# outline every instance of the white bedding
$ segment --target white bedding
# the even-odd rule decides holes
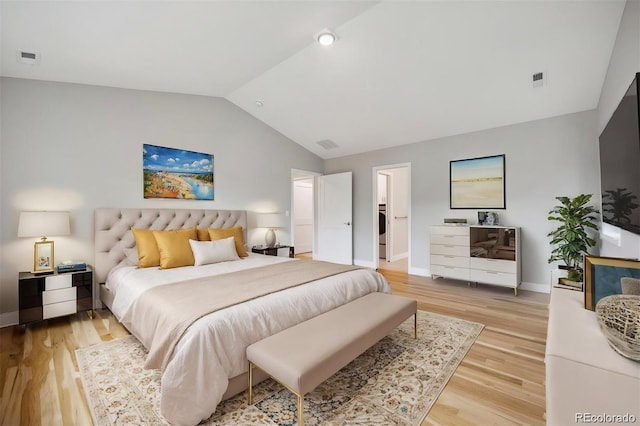
[[[161,413],[170,423],[178,425],[196,424],[212,414],[227,388],[228,380],[247,371],[246,347],[257,341],[371,292],[391,292],[385,278],[373,270],[359,269],[275,293],[218,311],[201,318],[188,329],[178,344],[162,377]],[[251,254],[245,259],[196,267],[187,267],[164,270],[154,268],[118,267],[109,274],[106,284],[115,294],[112,313],[128,328],[127,313],[134,300],[146,289],[156,286],[204,276],[220,274],[282,261],[302,261],[279,257]]]

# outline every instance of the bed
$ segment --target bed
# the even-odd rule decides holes
[[[149,316],[131,314],[142,305],[156,309],[159,321],[174,316],[164,314],[166,307],[179,306],[182,301],[173,296],[150,303],[147,295],[172,288],[181,290],[186,304],[192,303],[189,298],[203,299],[198,292],[182,290],[208,287],[212,291],[225,280],[234,285],[260,288],[265,294],[250,296],[249,300],[232,303],[193,321],[167,353],[162,364],[161,413],[170,423],[178,425],[196,424],[210,416],[220,401],[241,392],[247,385],[246,347],[261,339],[372,292],[390,292],[389,284],[378,272],[364,268],[336,272],[311,281],[274,291],[263,290],[263,286],[278,285],[283,276],[271,277],[270,272],[283,268],[296,268],[309,261],[249,253],[241,259],[203,265],[161,269],[157,267],[139,268],[131,261],[131,252],[136,243],[131,228],[158,230],[183,230],[195,227],[201,230],[242,227],[246,242],[247,214],[243,210],[198,210],[101,208],[95,210],[94,224],[95,252],[95,276],[98,283],[101,302],[150,350],[161,339],[145,332],[148,325],[139,319]],[[253,275],[261,275],[259,285],[242,281]]]

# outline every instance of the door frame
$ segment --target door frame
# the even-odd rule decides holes
[[[379,260],[378,252],[379,248],[378,241],[378,204],[377,200],[378,190],[378,172],[383,172],[384,170],[400,168],[407,168],[408,177],[407,182],[407,190],[409,195],[407,201],[408,205],[407,208],[409,215],[407,226],[407,243],[408,271],[411,267],[412,261],[412,234],[411,183],[411,162],[399,163],[372,167],[372,180],[373,184],[372,199],[372,215],[373,219],[372,234],[373,235],[372,242],[373,263],[376,270],[379,266]],[[390,213],[389,204],[387,201],[387,215]],[[388,240],[387,245],[388,250],[390,245]],[[390,197],[387,197],[389,202]]]

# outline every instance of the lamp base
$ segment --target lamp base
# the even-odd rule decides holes
[[[270,229],[267,230],[265,237],[265,243],[267,247],[274,247],[276,242],[276,236],[274,230],[270,228]]]

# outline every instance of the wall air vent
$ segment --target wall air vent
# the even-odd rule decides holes
[[[326,150],[330,150],[333,149],[338,148],[338,145],[334,142],[330,140],[326,139],[327,140],[322,140],[317,142],[315,142]]]
[[[19,50],[16,52],[17,60],[20,63],[30,65],[38,65],[40,61],[40,54],[34,52]]]
[[[534,73],[532,76],[532,87],[536,88],[538,87],[542,87],[544,84],[544,73],[542,72],[537,72],[539,73]]]

